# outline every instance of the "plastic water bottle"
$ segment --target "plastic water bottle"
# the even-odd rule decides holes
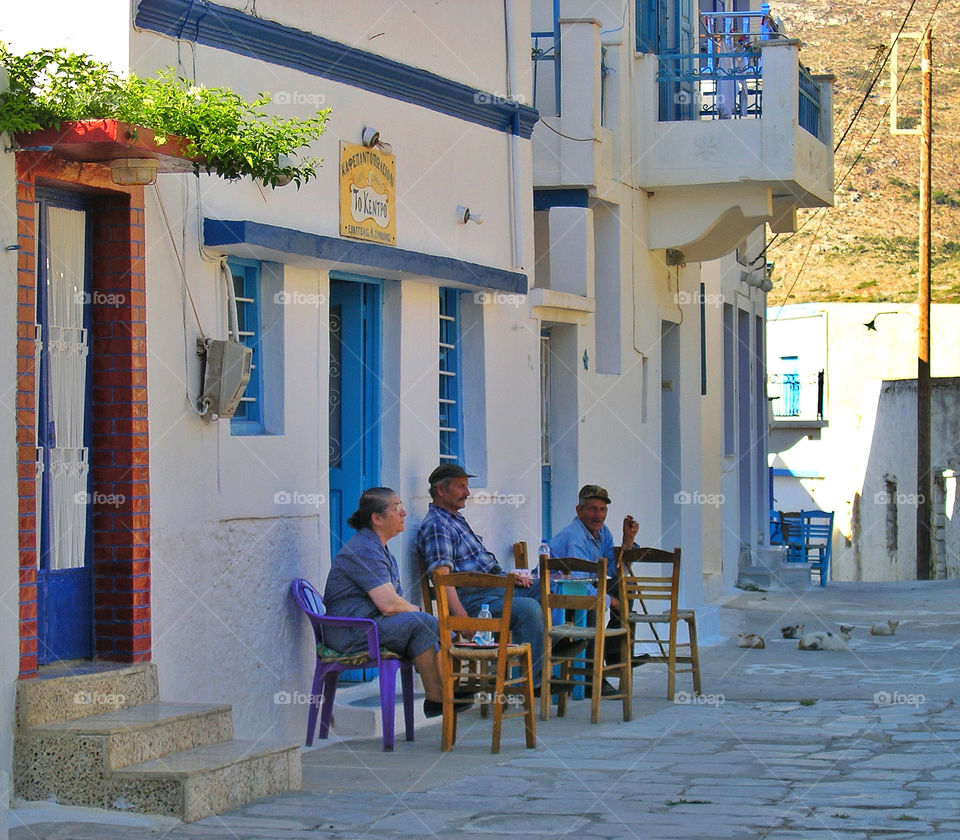
[[[550,549],[548,544],[544,539],[540,544],[538,551],[538,557],[551,557]]]
[[[476,632],[473,638],[473,642],[478,645],[489,646],[494,644],[494,636],[492,631],[481,631]],[[483,603],[477,618],[486,619],[491,619],[492,615],[488,604]]]

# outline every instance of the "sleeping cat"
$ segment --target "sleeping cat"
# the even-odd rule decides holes
[[[804,625],[801,623],[799,624],[783,626],[781,629],[782,637],[785,639],[801,638],[804,633]]]
[[[741,633],[737,634],[738,646],[742,648],[750,648],[765,649],[765,641],[760,635],[754,634],[745,634]]]
[[[797,645],[799,650],[829,650],[838,651],[847,649],[847,643],[853,635],[853,625],[840,625],[837,635],[830,631],[820,631],[804,634]]]
[[[888,620],[885,624],[883,623],[874,624],[871,628],[871,635],[878,636],[888,636],[893,635],[899,625],[899,621],[895,620]]]

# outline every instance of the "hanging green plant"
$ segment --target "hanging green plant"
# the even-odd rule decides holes
[[[158,146],[167,141],[165,135],[179,135],[189,142],[188,153],[197,160],[195,167],[231,180],[248,174],[273,187],[293,181],[299,186],[314,177],[322,159],[313,157],[293,158],[295,153],[322,135],[330,110],[325,108],[309,119],[282,118],[264,113],[263,106],[272,101],[265,92],[250,102],[227,88],[208,88],[177,76],[172,67],[151,78],[121,77],[108,66],[86,55],[73,54],[59,47],[15,55],[0,42],[0,65],[9,75],[9,88],[0,94],[0,132],[14,134],[56,127],[66,121],[113,119],[154,130]]]

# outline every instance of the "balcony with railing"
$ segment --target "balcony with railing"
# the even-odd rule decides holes
[[[821,370],[807,373],[793,371],[785,372],[770,372],[767,377],[767,396],[770,403],[774,428],[799,427],[821,427],[826,425],[824,414],[824,402],[825,372]]]
[[[554,0],[552,28],[533,31],[532,36],[533,105],[539,110],[542,122],[534,129],[534,185],[541,188],[580,187],[602,192],[612,177],[612,158],[615,139],[607,125],[608,83],[614,50],[609,50],[601,41],[599,22],[587,16],[559,18],[559,0]]]
[[[768,12],[701,13],[694,51],[654,55],[641,60],[641,71],[656,90],[656,101],[649,103],[652,118],[640,123],[641,145],[647,150],[637,173],[639,185],[652,192],[649,246],[677,248],[689,259],[707,259],[722,253],[759,223],[767,222],[776,233],[794,230],[797,208],[827,206],[833,202],[832,76],[813,76],[799,61],[799,42],[788,37]],[[697,192],[696,212],[690,213],[690,191]]]
[[[763,96],[762,47],[789,39],[769,10],[757,12],[700,13],[700,34],[696,52],[688,54],[671,53],[658,55],[659,119],[665,121],[735,119],[759,119],[763,117]],[[821,83],[805,68],[798,65],[799,98],[797,119],[800,126],[814,137],[825,142],[829,139],[821,134]]]
[[[544,123],[534,131],[534,185],[560,187],[585,185],[600,190],[613,173],[649,194],[648,247],[678,249],[688,261],[712,259],[728,252],[760,223],[769,223],[775,232],[795,230],[797,209],[833,204],[832,75],[813,75],[800,63],[799,42],[788,37],[768,11],[703,13],[692,19],[696,31],[685,38],[686,47],[650,53],[638,34],[605,36],[598,21],[590,20],[588,3],[578,16],[579,3],[564,4],[564,18],[559,17],[559,3],[554,3],[553,25],[531,33],[535,104]]]

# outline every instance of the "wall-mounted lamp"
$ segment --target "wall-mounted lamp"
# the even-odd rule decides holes
[[[458,223],[465,224],[472,221],[477,224],[482,224],[483,220],[482,214],[472,212],[469,207],[462,205],[458,205],[456,209],[456,215]]]
[[[380,131],[370,126],[365,126],[362,131],[361,140],[364,147],[371,148],[377,148],[389,155],[392,151],[391,145],[382,140]]]
[[[883,311],[878,313],[868,322],[864,323],[864,325],[868,331],[877,331],[876,322],[877,318],[884,315],[898,315],[905,314],[909,315],[911,313],[898,311]]]
[[[129,186],[139,185],[144,186],[156,183],[159,161],[151,158],[123,158],[110,160],[111,178],[116,185]]]

